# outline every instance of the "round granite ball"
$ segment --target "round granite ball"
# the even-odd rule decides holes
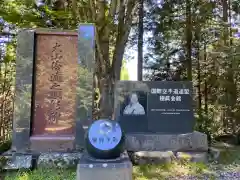
[[[120,157],[121,154],[124,150],[124,141],[125,139],[124,134],[118,122],[111,120],[97,120],[90,126],[87,132],[85,137],[86,147],[87,152],[93,157],[99,159],[112,159]]]

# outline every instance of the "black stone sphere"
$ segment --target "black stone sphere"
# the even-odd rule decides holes
[[[90,126],[85,136],[86,149],[90,156],[91,156],[98,159],[114,159],[120,157],[121,154],[124,150],[124,143],[125,137],[123,132],[118,122],[111,120],[97,120]]]

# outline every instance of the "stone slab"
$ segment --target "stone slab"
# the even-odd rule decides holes
[[[126,154],[117,159],[105,160],[100,160],[92,158],[89,155],[85,154],[81,157],[77,169],[77,180],[128,180],[132,180],[132,173],[133,169],[132,168],[132,164],[129,158]]]
[[[208,153],[206,152],[177,152],[176,155],[177,159],[182,160],[184,160],[192,162],[196,162],[207,163],[208,161]]]
[[[194,132],[185,134],[139,134],[141,133],[135,134],[127,134],[126,137],[126,149],[129,151],[169,151],[180,152],[197,151],[199,152],[208,150],[208,145],[207,136],[206,134],[195,131]]]
[[[78,150],[84,147],[84,136],[86,128],[91,124],[92,116],[93,94],[93,80],[95,68],[95,41],[95,26],[92,24],[80,24],[78,28],[78,78],[77,85],[76,108],[76,132],[75,139],[76,149]]]
[[[147,164],[158,164],[171,163],[175,158],[175,156],[173,152],[171,151],[162,152],[160,151],[142,151],[138,152],[135,152],[133,153],[131,158],[135,165],[136,164],[140,165]]]
[[[73,148],[74,150],[74,146],[73,142],[75,138],[74,136],[66,137],[43,137],[36,137],[32,136],[30,139],[30,146],[32,151],[35,151],[40,153],[43,152],[50,152],[54,151],[61,152],[71,152]]]
[[[83,154],[79,152],[73,153],[63,153],[54,152],[50,153],[44,153],[40,154],[40,155],[37,161],[37,167],[48,167],[69,168],[76,167],[78,162],[80,159],[82,155]]]
[[[138,152],[134,152],[131,158],[135,165],[136,164],[140,165],[147,164],[163,164],[170,163],[177,160],[182,160],[192,162],[196,162],[207,163],[208,161],[208,153],[206,152],[178,152],[174,153],[171,151],[159,152],[161,151],[142,151]]]
[[[28,155],[20,154],[22,155],[18,154],[20,155],[6,156],[5,155],[6,160],[6,164],[4,165],[3,169],[8,170],[12,170],[27,169],[31,169],[32,167],[32,163],[33,159],[32,155]]]
[[[13,128],[12,149],[16,151],[24,151],[29,148],[29,142],[31,118],[32,106],[31,102],[32,98],[32,88],[33,78],[34,56],[34,48],[35,32],[31,30],[21,30],[18,34],[17,38],[16,67],[16,85],[14,105]]]

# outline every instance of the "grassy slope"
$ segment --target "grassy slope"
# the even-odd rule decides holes
[[[240,147],[231,147],[221,145],[222,153],[219,162],[214,162],[207,164],[199,164],[183,162],[174,162],[170,164],[152,166],[148,165],[142,166],[138,166],[134,167],[134,173],[133,171],[134,180],[158,180],[165,179],[170,176],[189,175],[197,175],[208,174],[212,175],[217,174],[219,170],[224,171],[229,171],[240,172]],[[6,176],[6,180],[66,180],[76,180],[76,174],[75,170],[63,170],[43,169],[39,169],[32,172],[28,172],[10,173]]]

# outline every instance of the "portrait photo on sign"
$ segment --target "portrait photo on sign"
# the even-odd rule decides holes
[[[122,103],[121,110],[121,115],[124,116],[142,116],[147,114],[146,110],[147,108],[147,93],[143,92],[131,92],[125,96],[124,102]]]

